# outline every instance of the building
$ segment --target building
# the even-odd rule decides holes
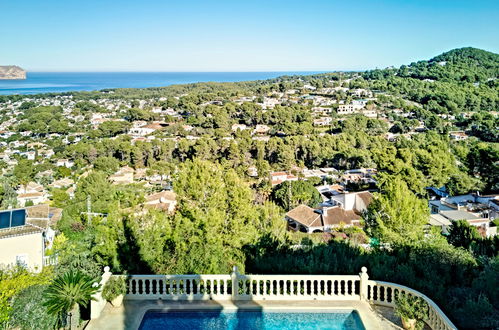
[[[337,228],[342,227],[361,226],[361,222],[362,214],[367,208],[371,202],[373,197],[371,193],[367,191],[357,192],[333,195],[330,200],[322,204],[319,208],[315,209],[303,204],[286,213],[286,219],[289,229],[295,231],[299,231],[307,233],[328,232]]]
[[[266,125],[258,124],[257,124],[253,132],[253,134],[266,134],[270,131],[270,127]]]
[[[46,205],[29,208],[16,209],[0,211],[0,266],[8,266],[17,265],[25,267],[33,271],[40,272],[45,265],[54,263],[56,259],[46,255],[46,251],[51,248],[56,233],[50,227],[61,218],[62,209],[52,208]]]
[[[322,117],[320,118],[314,119],[314,123],[313,121],[314,126],[327,126],[331,125],[332,119],[331,117]]]
[[[298,179],[299,178],[295,176],[286,172],[274,172],[270,174],[270,177],[272,186],[274,186],[286,181],[297,181]]]
[[[455,140],[465,140],[469,137],[468,136],[464,131],[451,131],[453,132],[449,132],[449,135],[450,139]]]
[[[234,132],[239,130],[242,131],[247,129],[247,126],[243,124],[233,124],[231,128]]]
[[[56,166],[61,167],[65,167],[70,168],[74,166],[74,162],[67,159],[60,159],[56,161]]]
[[[446,233],[449,227],[454,221],[463,220],[476,227],[482,236],[489,237],[497,234],[497,227],[491,223],[497,216],[497,212],[499,208],[499,195],[485,195],[483,196],[478,193],[454,196],[449,196],[443,187],[438,189],[430,187],[427,189],[432,199],[429,201],[430,213],[431,213],[429,223],[431,225],[442,227],[442,231]],[[443,222],[442,219],[446,219],[445,225],[439,225],[438,222]]]
[[[173,191],[169,191],[165,190],[158,193],[152,194],[146,197],[146,201],[144,204],[145,208],[151,208],[155,209],[162,210],[168,213],[173,213],[177,204],[176,195]]]
[[[109,177],[109,180],[114,184],[130,184],[134,182],[134,174],[135,170],[134,169],[127,166],[120,168],[117,172]]]

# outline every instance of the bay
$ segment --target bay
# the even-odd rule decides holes
[[[28,94],[51,93],[77,91],[92,91],[113,88],[135,88],[158,87],[166,86],[174,84],[181,84],[201,82],[231,82],[268,79],[286,75],[304,75],[317,73],[319,72],[298,71],[294,72],[27,72],[27,80],[0,80],[0,95],[19,94]]]

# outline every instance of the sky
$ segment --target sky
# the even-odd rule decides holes
[[[0,0],[0,65],[19,65],[29,71],[314,71],[361,70],[397,66],[432,57],[451,49],[470,46],[499,53],[499,0],[387,0],[383,1],[369,0],[343,1],[329,0],[288,1],[274,0],[245,0],[219,1],[119,0]]]

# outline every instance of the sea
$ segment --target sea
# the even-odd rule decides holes
[[[294,72],[28,72],[26,80],[0,80],[0,95],[24,94],[55,93],[77,91],[96,91],[104,89],[117,88],[134,88],[161,87],[176,84],[181,84],[201,82],[229,82],[259,80],[269,79],[285,75],[305,75],[314,74],[320,72],[300,71]]]

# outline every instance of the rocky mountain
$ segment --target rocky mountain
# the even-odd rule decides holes
[[[18,66],[0,66],[0,79],[26,79],[26,71]]]

